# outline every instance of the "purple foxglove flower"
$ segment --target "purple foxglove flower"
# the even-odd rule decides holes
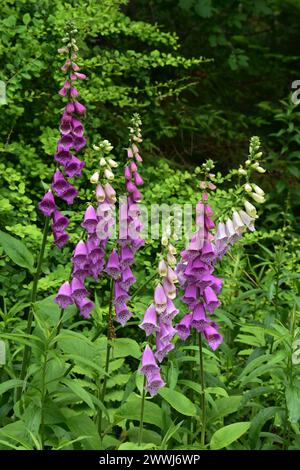
[[[85,212],[84,219],[81,225],[89,234],[94,233],[96,232],[96,228],[98,223],[98,220],[96,212],[93,206],[89,205],[86,210]]]
[[[110,255],[108,259],[105,271],[115,280],[119,279],[121,275],[121,271],[119,258],[117,252],[113,250]]]
[[[142,162],[143,161],[142,157],[138,154],[135,154],[135,158],[137,162]]]
[[[159,368],[157,365],[153,352],[149,346],[147,345],[143,353],[142,358],[142,365],[140,369],[140,373],[147,376],[147,377],[159,370]]]
[[[210,287],[217,293],[215,294],[220,294],[220,293],[222,289],[223,279],[218,278],[214,276],[211,276],[211,282],[212,280]]]
[[[139,327],[145,331],[147,337],[148,336],[155,332],[159,330],[159,328],[157,322],[157,314],[155,308],[156,307],[152,304],[146,309],[143,320]]]
[[[89,270],[83,267],[78,267],[74,266],[73,275],[75,277],[83,282],[84,282],[87,277],[88,277],[90,273]]]
[[[205,303],[206,308],[210,313],[214,313],[214,312],[218,306],[219,307],[221,303],[218,299],[216,295],[211,287],[206,287],[204,290],[203,295]]]
[[[131,161],[130,165],[130,169],[132,173],[136,172],[138,169],[138,168],[135,162],[133,161]]]
[[[222,343],[223,339],[222,335],[212,326],[207,326],[204,331],[204,335],[210,347],[214,350],[216,350],[219,346]]]
[[[59,140],[57,148],[58,150],[58,152],[63,151],[69,151],[73,146],[73,137],[70,135],[62,135],[61,139]]]
[[[51,191],[49,190],[44,196],[42,200],[39,202],[38,206],[39,210],[43,213],[44,216],[49,217],[53,214],[56,209],[55,200],[53,195]]]
[[[79,302],[84,299],[87,295],[88,293],[82,281],[79,279],[75,277],[74,276],[71,282],[71,287],[72,299],[73,297],[74,301]]]
[[[195,328],[198,332],[203,332],[205,328],[209,325],[209,321],[206,316],[204,307],[202,304],[198,304],[194,309],[192,316],[191,327]]]
[[[72,67],[73,71],[77,72],[78,71],[80,70],[79,66],[74,62],[72,62]]]
[[[80,298],[80,299],[76,301],[76,305],[78,306],[80,313],[84,318],[90,318],[90,314],[91,310],[95,307],[94,303],[87,298]]]
[[[70,90],[70,95],[71,97],[75,97],[78,96],[78,90],[74,87],[73,86]]]
[[[64,231],[58,231],[54,230],[53,233],[54,241],[55,243],[58,248],[62,248],[67,242],[69,239],[69,235]]]
[[[69,184],[65,179],[62,173],[58,170],[56,170],[53,176],[52,183],[51,188],[52,186],[52,190],[56,192],[58,196],[62,197],[61,196],[66,189],[68,189],[69,185]]]
[[[54,159],[59,163],[64,166],[66,166],[71,160],[73,156],[69,151],[61,150],[54,155]]]
[[[198,289],[196,285],[194,284],[192,284],[187,286],[184,294],[182,298],[183,301],[189,305],[191,305],[197,302],[198,296]]]
[[[168,298],[172,300],[175,298],[176,298],[176,289],[175,285],[168,280],[168,278],[165,278],[162,283],[165,293]]]
[[[80,137],[74,136],[73,141],[73,145],[74,149],[78,152],[79,151],[84,147],[86,146],[86,139],[84,137]]]
[[[162,343],[157,335],[156,342],[156,351],[155,356],[159,362],[162,362],[163,360],[170,351],[174,349],[174,344],[170,343]]]
[[[159,371],[157,371],[152,374],[149,377],[147,381],[146,390],[150,393],[151,397],[155,396],[160,388],[162,388],[165,384],[165,383],[162,379]]]
[[[72,130],[72,126],[71,124],[72,120],[72,116],[67,113],[64,113],[61,119],[60,127],[60,131],[62,135],[66,135],[70,133]]]
[[[52,216],[53,217],[52,230],[56,232],[62,232],[68,227],[69,223],[69,219],[58,210],[56,208]]]
[[[137,171],[134,174],[134,181],[136,186],[144,185],[143,184],[143,180],[142,178]]]
[[[160,284],[158,284],[155,289],[154,296],[154,304],[157,312],[160,313],[164,312],[166,310],[167,304],[167,297],[164,290],[163,286]]]
[[[128,291],[131,286],[132,285],[136,282],[136,278],[134,277],[130,267],[128,267],[124,269],[121,274],[121,280],[119,283],[122,288],[127,291]]]
[[[176,329],[177,329],[178,336],[184,341],[187,339],[190,334],[190,330],[192,319],[192,314],[188,314],[187,316],[186,314],[178,324]]]
[[[127,150],[127,154],[128,158],[133,158],[133,152],[131,148],[128,148]]]
[[[209,241],[205,240],[203,244],[202,250],[202,259],[205,260],[203,261],[212,259],[215,255],[215,251],[213,246]]]
[[[84,127],[80,120],[76,118],[72,118],[71,124],[72,130],[73,135],[76,137],[83,137],[84,131]]]
[[[67,306],[72,304],[73,302],[71,295],[71,288],[69,282],[64,282],[60,288],[54,300],[60,307],[61,309],[65,309]]]
[[[75,112],[75,106],[73,102],[70,102],[66,104],[65,111],[70,114],[71,114]]]
[[[78,192],[74,186],[70,184],[68,184],[68,186],[59,197],[65,201],[68,205],[72,205],[76,196],[77,196]]]
[[[167,307],[165,311],[160,314],[160,317],[162,321],[166,323],[171,322],[174,317],[178,314],[178,311],[175,306],[171,299],[168,299],[167,302]]]
[[[116,304],[115,307],[116,313],[115,320],[123,326],[124,326],[127,321],[132,317],[132,313],[129,311],[127,306],[123,303],[119,304]]]
[[[132,175],[131,172],[130,167],[126,166],[124,170],[124,175],[126,180],[131,180]]]
[[[79,114],[83,114],[87,111],[86,110],[85,106],[80,103],[81,102],[76,101],[75,103],[74,101],[75,112]]]
[[[88,254],[86,245],[84,241],[80,240],[77,244],[75,248],[73,258],[73,262],[77,269],[78,267],[82,268],[86,262],[87,260],[87,256]]]
[[[171,323],[164,323],[160,317],[159,328],[159,333],[158,331],[157,338],[158,336],[160,342],[164,345],[170,343],[177,331],[172,325]]]
[[[126,191],[127,189],[128,193],[132,193],[136,190],[137,190],[136,186],[135,185],[132,181],[127,181],[126,184]]]
[[[121,248],[120,261],[120,265],[122,269],[123,269],[131,265],[134,261],[134,256],[132,251],[128,246],[124,246]]]
[[[81,80],[86,79],[86,75],[82,73],[76,72],[75,72],[74,76],[75,75],[77,79]]]
[[[65,168],[65,172],[69,178],[73,178],[75,176],[81,176],[82,172],[82,168],[85,166],[85,162],[82,161],[76,157],[72,155],[71,159],[66,163]]]
[[[208,230],[214,229],[215,225],[211,218],[205,216],[204,220],[205,224],[205,228]]]
[[[95,264],[102,260],[103,259],[105,255],[105,251],[104,250],[100,245],[100,241],[98,238],[94,239],[90,237],[86,240],[86,244],[88,252],[88,256],[89,260]]]
[[[141,201],[142,197],[142,194],[136,189],[132,194],[132,199],[136,202],[137,202]]]
[[[119,282],[115,282],[114,291],[114,304],[117,306],[119,306],[123,304],[128,300],[129,296],[127,292],[120,286]]]
[[[103,272],[105,264],[103,259],[94,264],[92,263],[89,267],[89,272],[92,277],[97,281],[101,273]]]

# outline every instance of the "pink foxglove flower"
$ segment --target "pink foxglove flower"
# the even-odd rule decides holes
[[[60,138],[57,144],[57,150],[54,156],[54,160],[60,165],[60,169],[56,170],[53,176],[51,189],[58,197],[69,205],[73,204],[78,192],[74,186],[65,179],[68,178],[80,177],[84,162],[71,153],[71,150],[78,152],[86,145],[86,141],[83,136],[84,132],[84,127],[79,118],[85,111],[85,107],[77,101],[78,91],[73,84],[74,80],[80,79],[84,79],[86,75],[76,72],[74,75],[74,67],[79,70],[78,66],[74,61],[77,56],[78,48],[71,32],[67,33],[68,45],[58,51],[63,54],[66,53],[68,57],[61,69],[67,76],[63,86],[58,92],[60,96],[68,98],[60,123]],[[64,227],[59,226],[57,219],[57,212],[56,203],[53,195],[49,190],[38,205],[38,207],[45,217],[52,217],[52,230],[55,244],[61,249],[67,242],[69,237],[65,230],[68,226],[67,219],[64,215]]]

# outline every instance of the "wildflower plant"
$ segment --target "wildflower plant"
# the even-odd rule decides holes
[[[67,243],[69,236],[66,231],[69,224],[68,218],[60,212],[56,204],[55,195],[68,205],[72,205],[78,192],[76,188],[68,180],[80,176],[85,163],[73,154],[85,148],[86,140],[84,136],[84,127],[81,121],[81,116],[85,114],[86,110],[85,106],[78,101],[78,90],[76,86],[76,82],[86,79],[86,75],[80,72],[80,69],[76,62],[78,55],[78,48],[76,42],[75,36],[77,32],[72,22],[68,22],[65,38],[63,38],[64,46],[57,51],[62,55],[65,55],[66,59],[61,69],[67,76],[62,88],[59,91],[59,95],[68,99],[60,122],[60,136],[54,158],[56,162],[56,169],[53,175],[51,187],[46,193],[38,205],[39,209],[47,219],[51,217],[52,221],[51,227],[55,243],[60,249]]]

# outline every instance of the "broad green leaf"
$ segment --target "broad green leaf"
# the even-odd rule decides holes
[[[141,443],[141,445],[136,444],[138,443],[127,442],[122,444],[118,447],[118,450],[153,450],[157,448],[155,444],[151,443]]]
[[[73,379],[65,379],[60,382],[62,383],[68,387],[74,394],[88,405],[93,411],[95,410],[93,401],[91,396],[77,381]]]
[[[300,390],[297,386],[293,385],[288,385],[285,392],[289,421],[292,423],[296,423],[300,418]]]
[[[251,448],[252,449],[256,449],[256,447],[257,441],[260,435],[260,432],[265,423],[270,419],[275,416],[276,412],[280,409],[277,407],[268,407],[260,410],[252,420],[251,422],[251,426],[249,432],[249,440]]]
[[[95,424],[85,413],[81,413],[75,416],[68,416],[67,412],[65,420],[66,424],[70,430],[74,434],[74,438],[85,436],[83,443],[83,449],[90,450],[101,449],[101,443],[97,428]]]
[[[13,388],[22,387],[23,385],[23,381],[18,379],[10,379],[12,380],[7,380],[7,381],[0,384],[0,396],[7,391]]]
[[[195,416],[197,411],[195,406],[186,396],[179,392],[165,387],[158,392],[160,396],[170,404],[170,406],[180,413],[187,416]]]
[[[32,273],[34,269],[34,259],[31,253],[24,244],[24,243],[8,234],[0,230],[0,244],[3,248],[7,256],[16,264],[27,269]]]
[[[214,405],[215,406],[209,416],[209,419],[213,421],[216,420],[220,420],[224,417],[230,414],[235,412],[239,409],[242,397],[241,395],[232,395],[234,396],[225,397],[215,400]]]
[[[113,339],[111,354],[112,358],[116,358],[125,357],[131,356],[137,359],[140,359],[141,355],[141,350],[137,342],[134,340],[130,338],[118,338],[114,340]]]
[[[223,449],[240,438],[244,434],[248,431],[251,423],[249,422],[237,422],[239,423],[234,423],[226,426],[216,431],[213,435],[210,442],[210,448],[213,450]]]
[[[141,397],[134,393],[131,394],[126,403],[116,410],[115,415],[115,422],[118,422],[124,419],[138,421],[140,421],[141,411]],[[162,413],[161,408],[157,405],[146,399],[144,410],[144,422],[149,423],[155,425],[160,428],[162,427]]]

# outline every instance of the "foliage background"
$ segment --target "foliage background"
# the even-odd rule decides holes
[[[72,17],[79,28],[80,64],[89,77],[79,91],[89,110],[85,122],[90,146],[102,137],[111,140],[119,161],[123,161],[129,117],[137,110],[142,116],[145,139],[143,145],[145,188],[145,202],[184,202],[196,199],[193,187],[199,165],[209,157],[215,161],[217,170],[224,174],[245,159],[251,134],[261,136],[267,171],[257,182],[268,194],[267,204],[261,209],[257,234],[247,236],[219,268],[225,283],[219,316],[226,339],[218,354],[207,351],[206,379],[209,390],[208,441],[213,449],[217,438],[211,439],[221,427],[250,422],[239,429],[226,429],[226,435],[234,434],[235,438],[224,446],[228,448],[299,448],[300,391],[297,370],[291,359],[298,336],[297,323],[299,312],[299,255],[297,205],[299,194],[299,108],[290,102],[291,82],[298,79],[300,2],[272,0],[239,1],[231,0],[72,0],[3,0],[0,16],[0,79],[6,83],[7,103],[0,108],[0,229],[25,240],[32,253],[38,249],[41,239],[42,220],[35,207],[43,192],[42,180],[49,183],[62,103],[56,91],[61,87],[60,58],[56,52],[61,43],[65,21]],[[41,421],[46,428],[46,445],[56,448],[63,442],[66,448],[97,448],[100,444],[92,418],[97,403],[88,397],[97,395],[92,380],[99,381],[102,371],[78,360],[78,343],[85,356],[94,361],[105,348],[105,320],[108,294],[99,295],[99,303],[92,327],[69,311],[59,343],[60,354],[52,350],[50,330],[58,315],[50,297],[65,278],[71,247],[60,252],[49,243],[41,281],[35,335],[43,339],[44,349],[35,348],[28,390],[21,405],[15,402],[10,389],[3,388],[0,411],[2,446],[41,447]],[[197,425],[199,390],[195,377],[196,347],[182,345],[165,367],[169,386],[174,392],[172,398],[159,397],[147,406],[143,443],[162,448],[198,446]],[[106,448],[133,445],[136,440],[138,417],[133,418],[141,383],[128,378],[136,370],[143,336],[134,324],[118,332],[120,344],[116,348],[106,401],[108,429],[104,444]],[[25,308],[31,283],[31,273],[13,263],[0,247],[2,335],[16,335],[25,329]],[[85,177],[81,180],[80,195],[72,209],[71,242],[77,241],[79,225],[90,189],[86,182],[93,165],[92,157],[87,150]],[[2,368],[1,385],[17,378],[22,341],[17,335],[6,339],[10,344],[8,365]],[[149,241],[137,264],[139,282],[152,273],[158,244]],[[141,315],[151,296],[150,288],[144,290],[134,306],[137,316]],[[78,363],[72,372],[80,388],[75,391],[69,376],[60,381],[71,361]],[[213,202],[217,217],[222,212],[222,194],[218,192]],[[99,325],[103,332],[95,344],[89,342]],[[46,364],[43,379],[36,371],[42,359]],[[126,347],[121,339],[133,336],[137,342]],[[189,397],[189,404],[176,397],[176,391]],[[190,372],[182,372],[186,361],[190,366]],[[41,411],[46,402],[46,419]]]

